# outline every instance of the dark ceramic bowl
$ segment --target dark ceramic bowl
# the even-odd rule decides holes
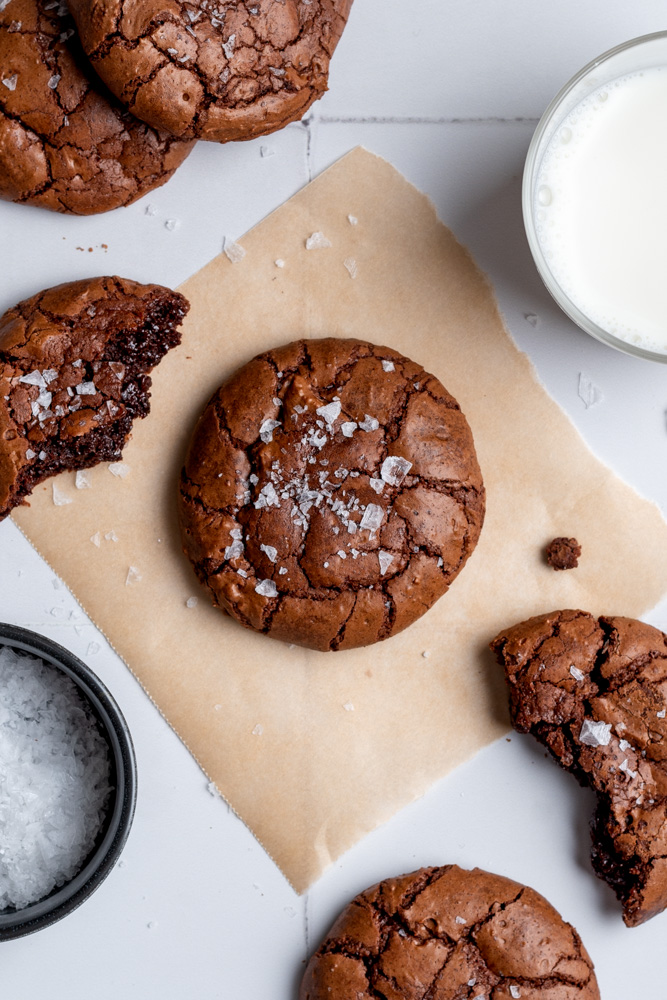
[[[118,706],[106,688],[92,670],[71,653],[51,640],[31,631],[11,625],[0,623],[0,645],[33,655],[69,676],[89,703],[109,747],[111,796],[104,821],[94,847],[77,875],[67,883],[37,902],[19,910],[8,908],[0,911],[0,942],[28,934],[50,925],[73,911],[98,888],[118,860],[129,833],[135,809],[137,781],[135,754],[128,726]]]

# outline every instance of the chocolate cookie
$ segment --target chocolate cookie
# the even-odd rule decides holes
[[[243,140],[273,132],[302,117],[311,104],[326,92],[330,60],[344,28],[353,0],[195,0],[69,0],[85,48],[97,73],[132,113],[155,128],[164,129],[182,137],[216,141]]]
[[[484,514],[484,491],[470,429],[457,403],[435,377],[395,351],[357,340],[332,339],[299,341],[258,356],[238,371],[211,399],[195,430],[181,479],[180,513],[185,550],[216,604],[242,624],[276,638],[322,650],[346,649],[366,645],[395,634],[420,617],[447,589],[476,545]]]
[[[177,328],[189,307],[183,296],[159,285],[145,285],[113,276],[79,281],[54,287],[18,304],[0,317],[0,520],[43,480],[65,469],[82,469],[104,461],[118,461],[135,419],[149,412],[150,371],[170,348],[181,342]]]
[[[438,868],[426,868],[405,876],[386,880],[360,894],[344,910],[309,963],[300,989],[299,1000],[446,1000],[597,1000],[600,996],[591,961],[577,933],[539,893],[516,882],[478,869],[467,871],[452,865]]]
[[[625,924],[635,927],[667,907],[667,637],[658,630],[633,619],[617,617],[596,618],[582,611],[564,610],[533,618],[501,633],[490,645],[504,667],[509,688],[512,723],[519,732],[529,732],[545,745],[560,764],[597,793],[598,801],[592,828],[592,860],[597,873],[611,885],[622,904]]]
[[[86,61],[64,2],[37,0],[0,0],[0,197],[12,201],[37,205],[57,211],[85,215],[106,211],[131,202],[164,183],[187,156],[192,144],[158,132],[135,119],[106,89]]]

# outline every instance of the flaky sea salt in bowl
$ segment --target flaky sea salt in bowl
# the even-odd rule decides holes
[[[0,941],[16,938],[50,925],[75,909],[100,885],[120,856],[131,826],[136,798],[136,762],[130,733],[119,707],[96,675],[81,661],[59,645],[31,631],[0,623]]]

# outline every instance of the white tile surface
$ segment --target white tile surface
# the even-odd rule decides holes
[[[494,283],[508,327],[595,452],[667,512],[667,386],[663,369],[613,352],[580,333],[554,306],[535,274],[523,235],[519,195],[521,166],[535,121],[556,91],[576,69],[614,43],[664,26],[664,4],[649,0],[626,4],[596,0],[415,0],[357,0],[334,63],[330,91],[304,124],[256,142],[224,147],[200,144],[169,185],[126,210],[88,219],[64,218],[24,207],[0,204],[0,311],[42,287],[75,277],[110,272],[176,285],[219,251],[225,235],[236,239],[314,175],[358,143],[384,156],[433,199],[441,217],[471,249]],[[659,956],[663,954],[667,915],[633,931],[625,930],[609,889],[593,877],[587,858],[591,797],[545,759],[538,747],[517,736],[494,745],[366,839],[330,869],[304,900],[297,898],[260,846],[227,808],[208,793],[206,779],[126,669],[13,524],[0,524],[0,617],[53,637],[90,662],[118,698],[135,737],[140,773],[139,806],[122,864],[83,907],[53,928],[0,947],[2,995],[18,1000],[179,1000],[294,999],[304,960],[348,897],[379,878],[430,863],[478,865],[516,877],[544,892],[579,929],[597,965],[603,1000],[666,996]],[[576,393],[580,371],[592,378],[604,393],[603,403],[587,411]],[[667,627],[667,604],[650,615],[652,622]],[[179,220],[173,232],[164,227],[168,218]],[[262,144],[275,154],[261,157]]]

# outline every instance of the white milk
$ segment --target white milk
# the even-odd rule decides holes
[[[544,155],[536,186],[535,216],[538,239],[556,280],[579,310],[610,334],[647,349],[667,354],[667,68],[654,68],[624,76],[601,88],[579,104],[559,126]]]

